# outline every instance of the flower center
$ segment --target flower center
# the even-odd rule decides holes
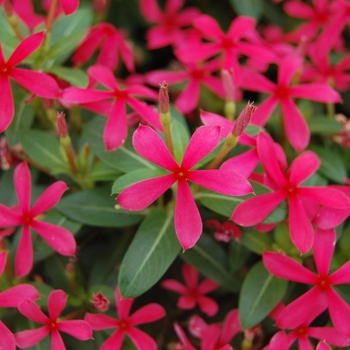
[[[330,285],[328,278],[328,276],[320,276],[317,283],[318,287],[322,290],[323,290],[327,289]]]
[[[1,67],[0,68],[0,76],[3,75],[7,75],[9,74],[9,70],[7,66],[5,65]]]
[[[129,328],[129,324],[127,320],[121,320],[118,325],[121,330],[125,331]]]
[[[180,166],[175,173],[175,174],[177,178],[177,180],[184,179],[186,179],[187,175],[187,173],[186,169],[182,169]]]
[[[224,50],[228,50],[232,49],[235,45],[232,39],[228,37],[225,37],[222,41],[222,46]]]
[[[30,226],[31,224],[33,219],[31,215],[29,214],[31,213],[23,213],[22,220],[22,224],[25,226]]]
[[[285,86],[281,85],[278,85],[275,91],[276,98],[277,97],[281,100],[286,98],[289,97],[289,88]]]

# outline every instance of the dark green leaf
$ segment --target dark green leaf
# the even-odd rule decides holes
[[[138,296],[145,292],[155,284],[161,278],[180,251],[180,245],[177,239],[173,223],[173,216],[164,212],[159,210],[155,210],[143,221],[126,254],[122,262],[119,277],[119,285],[122,296],[128,298],[133,298]]]
[[[262,0],[230,0],[230,2],[237,15],[244,15],[252,17],[258,20],[261,16],[263,11],[264,3]]]
[[[66,67],[58,66],[54,66],[50,68],[48,72],[55,74],[55,75],[64,80],[68,82],[73,86],[86,87],[88,83],[88,79],[87,74],[83,71],[79,69],[73,69]]]
[[[267,233],[262,233],[255,231],[249,231],[245,230],[243,234],[241,240],[241,244],[242,244],[251,251],[256,253],[262,255],[265,250],[271,250],[271,247],[273,243],[270,237]]]
[[[187,128],[181,123],[175,119],[172,120],[171,129],[172,138],[174,149],[174,154],[175,158],[179,164],[180,164],[182,160],[190,138],[189,135]]]
[[[265,224],[275,223],[283,221],[286,218],[287,214],[287,203],[288,202],[284,201],[283,202],[275,208],[263,222]]]
[[[87,176],[88,179],[92,181],[111,181],[121,175],[121,172],[111,167],[105,163],[103,162],[96,162],[92,167]]]
[[[268,273],[262,262],[259,262],[250,269],[243,283],[239,297],[239,312],[241,324],[243,329],[247,329],[252,327],[262,321],[284,296],[288,282],[285,280],[279,279]]]
[[[342,124],[339,123],[339,122],[332,118],[325,116],[316,116],[318,117],[310,118],[307,122],[310,130],[312,134],[331,135],[339,133],[342,129]]]
[[[201,238],[194,247],[181,254],[180,257],[187,262],[192,265],[207,277],[218,283],[222,286],[232,291],[237,291],[239,287],[239,282],[228,270],[228,260],[225,252],[220,245],[209,236],[202,234]]]
[[[234,239],[233,238],[230,242],[229,251],[229,262],[230,272],[235,272],[242,268],[251,254],[250,250],[249,250],[242,244]]]
[[[143,216],[138,213],[129,211],[125,211],[121,209],[116,209],[116,203],[115,198],[110,196],[110,186],[104,186],[78,192],[64,197],[55,208],[68,217],[78,222],[94,226],[109,227],[124,227],[138,223]]]

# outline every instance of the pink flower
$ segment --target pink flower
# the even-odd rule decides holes
[[[15,334],[16,343],[19,348],[28,348],[41,341],[45,337],[50,334],[51,336],[51,349],[53,350],[57,349],[64,350],[66,348],[59,332],[64,332],[80,340],[87,340],[92,338],[92,331],[90,326],[85,320],[61,320],[59,317],[61,313],[64,309],[67,301],[67,294],[61,290],[53,290],[48,297],[48,309],[49,317],[43,313],[37,304],[30,300],[25,300],[18,305],[18,309],[23,315],[31,320],[44,325],[40,328],[22,331]]]
[[[215,230],[214,237],[217,241],[220,241],[228,243],[233,237],[237,242],[241,239],[242,235],[240,228],[236,225],[229,221],[225,221],[222,225],[217,219],[207,220],[206,225],[207,227]]]
[[[95,90],[71,87],[64,90],[62,97],[63,100],[70,103],[80,104],[112,99],[115,99],[114,103],[104,130],[104,140],[107,150],[113,150],[122,146],[126,140],[127,132],[126,104],[130,105],[137,112],[150,124],[160,130],[162,130],[162,126],[160,122],[160,118],[156,111],[151,107],[135,98],[134,95],[142,96],[147,98],[156,99],[158,95],[145,86],[135,84],[128,87],[123,90],[119,88],[118,84],[111,70],[104,66],[100,65],[95,65],[88,68],[89,75],[99,83],[109,89],[108,91],[104,90]]]
[[[183,28],[191,25],[194,18],[200,14],[200,11],[194,7],[189,7],[180,12],[179,11],[186,1],[182,0],[167,0],[165,7],[164,12],[161,11],[157,3],[157,0],[140,0],[140,10],[145,19],[149,22],[157,24],[149,30],[146,35],[148,48],[155,49],[170,45],[179,46],[183,41],[185,37],[184,29]]]
[[[0,89],[1,93],[0,106],[0,133],[4,131],[8,127],[12,120],[14,115],[14,105],[10,81],[10,77],[16,81],[19,84],[34,94],[46,98],[59,98],[59,89],[55,80],[46,74],[26,69],[14,68],[34,52],[42,43],[44,39],[44,33],[40,32],[31,35],[23,40],[18,46],[6,62],[3,53],[2,48],[0,43]]]
[[[216,126],[201,126],[194,132],[179,166],[167,148],[164,142],[156,132],[149,127],[141,125],[135,132],[133,136],[133,144],[136,152],[148,160],[165,169],[170,173],[166,175],[142,181],[132,185],[121,192],[117,199],[120,206],[127,210],[143,210],[151,204],[176,182],[177,186],[174,221],[175,225],[175,230],[180,243],[184,250],[191,248],[198,240],[202,232],[202,222],[199,211],[194,201],[188,181],[192,182],[216,192],[234,196],[241,196],[252,192],[252,188],[248,181],[241,175],[231,170],[193,170],[191,169],[216,147],[220,139],[220,128]]]
[[[199,285],[198,280],[199,276],[198,272],[195,268],[188,264],[184,264],[182,268],[182,275],[185,281],[185,285],[182,284],[175,280],[171,279],[164,280],[161,284],[162,287],[170,290],[180,294],[181,296],[178,301],[177,306],[182,309],[192,309],[198,304],[200,309],[209,316],[214,316],[218,311],[218,304],[212,299],[204,295],[217,289],[219,285],[213,281],[207,278],[203,280]]]
[[[205,85],[207,87],[220,97],[224,98],[224,91],[222,83],[220,79],[212,75],[213,72],[218,70],[220,66],[220,62],[217,60],[212,60],[204,65],[196,64],[185,64],[185,70],[173,72],[169,71],[154,71],[147,74],[146,79],[151,85],[158,86],[160,82],[166,81],[169,84],[175,84],[184,81],[188,81],[188,82],[176,100],[175,105],[181,113],[188,113],[193,111],[197,106],[199,101],[201,84]]]
[[[95,308],[100,311],[103,312],[107,311],[109,308],[110,301],[109,301],[107,297],[106,297],[100,292],[96,293],[98,294],[93,294],[93,300],[91,301]]]
[[[78,9],[80,0],[59,0],[59,4],[63,11],[65,15],[70,15],[72,14]],[[52,0],[43,0],[43,6],[47,12],[49,11],[51,4]]]
[[[96,314],[86,313],[85,319],[91,326],[93,330],[100,330],[117,328],[115,332],[102,344],[100,350],[121,350],[124,334],[127,334],[134,344],[139,350],[145,349],[150,350],[157,350],[157,343],[146,333],[134,327],[141,324],[142,324],[156,321],[165,316],[165,311],[163,307],[158,304],[154,303],[149,304],[142,307],[131,315],[129,315],[134,299],[130,298],[122,298],[117,287],[115,291],[116,309],[119,316],[119,320],[103,314]]]
[[[302,150],[308,145],[310,137],[310,132],[307,124],[297,106],[292,98],[301,98],[321,102],[335,103],[341,100],[340,95],[330,87],[325,84],[319,83],[312,83],[290,86],[292,79],[295,74],[302,66],[302,59],[296,56],[290,56],[283,60],[279,66],[278,77],[278,83],[275,84],[259,73],[246,69],[242,69],[243,80],[242,85],[246,90],[256,91],[271,94],[268,98],[261,103],[252,118],[252,123],[260,126],[264,126],[279,102],[281,104],[283,121],[287,137],[292,146],[298,151]]]
[[[245,201],[237,206],[232,216],[232,220],[238,224],[244,226],[252,226],[257,224],[264,220],[276,207],[286,199],[288,201],[289,223],[290,233],[292,241],[300,252],[305,253],[311,249],[314,238],[314,230],[306,212],[307,205],[307,201],[323,205],[332,208],[348,208],[350,203],[348,197],[343,193],[331,187],[313,187],[301,186],[302,182],[311,176],[317,170],[320,165],[320,161],[316,154],[310,151],[306,151],[299,155],[292,163],[288,171],[285,170],[286,160],[283,152],[270,152],[275,148],[274,143],[269,135],[261,132],[258,136],[258,152],[261,163],[265,171],[265,184],[273,189],[274,192],[256,196]]]
[[[15,260],[16,275],[22,277],[28,274],[33,265],[33,252],[30,228],[37,232],[52,248],[62,255],[71,256],[75,255],[76,245],[73,235],[66,229],[46,222],[40,221],[38,217],[57,204],[67,187],[63,181],[58,181],[48,187],[33,206],[34,207],[30,208],[31,194],[31,175],[28,167],[26,163],[22,162],[16,168],[14,172],[14,182],[17,195],[19,201],[19,205],[10,209],[4,205],[0,204],[0,227],[22,226],[22,232]]]
[[[82,65],[88,61],[96,50],[100,47],[100,51],[96,63],[107,67],[113,71],[118,67],[118,56],[120,55],[129,71],[134,71],[134,64],[133,53],[131,48],[125,39],[125,35],[123,31],[116,28],[111,23],[100,23],[92,27],[91,27],[87,36],[79,46],[72,57],[72,61],[77,65]]]
[[[318,275],[309,270],[291,258],[280,253],[270,252],[264,252],[263,257],[263,261],[266,268],[271,274],[281,278],[296,282],[315,285],[311,289],[288,305],[280,314],[277,320],[276,325],[280,328],[285,328],[294,329],[300,326],[309,320],[310,315],[318,316],[312,312],[317,308],[319,314],[328,306],[328,310],[333,324],[338,331],[350,337],[350,307],[339,295],[332,286],[350,283],[350,263],[349,261],[334,272],[329,275],[329,269],[334,250],[336,238],[335,229],[327,230],[316,229],[316,237],[313,248],[314,258]],[[327,339],[325,335],[322,339]]]

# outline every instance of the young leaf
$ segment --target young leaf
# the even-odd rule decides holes
[[[145,292],[155,284],[163,275],[176,257],[180,250],[180,245],[177,239],[173,223],[173,216],[171,213],[167,214],[159,210],[154,210],[142,223],[137,232],[122,262],[119,275],[119,286],[122,296],[126,298],[134,298]]]

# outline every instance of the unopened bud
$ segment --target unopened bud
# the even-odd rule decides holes
[[[247,106],[243,109],[236,121],[232,131],[232,134],[237,137],[242,135],[248,125],[249,124],[252,117],[257,108],[258,107],[253,106],[253,103],[248,102]]]
[[[107,311],[109,307],[110,303],[109,299],[106,297],[100,292],[96,293],[98,294],[93,294],[93,300],[91,301],[95,308],[100,311],[103,312]]]
[[[224,88],[225,96],[225,100],[228,102],[234,102],[234,88],[233,73],[233,69],[228,70],[224,69],[221,71],[221,75],[222,83]]]
[[[170,109],[169,104],[168,85],[165,80],[161,85],[160,83],[159,96],[159,103],[161,114],[165,114],[169,113]]]
[[[7,17],[12,17],[14,13],[13,11],[13,7],[11,1],[9,0],[4,0],[3,3],[3,7]]]
[[[58,112],[57,115],[57,119],[58,131],[60,138],[64,138],[68,136],[68,131],[65,116],[66,115],[62,112]]]

